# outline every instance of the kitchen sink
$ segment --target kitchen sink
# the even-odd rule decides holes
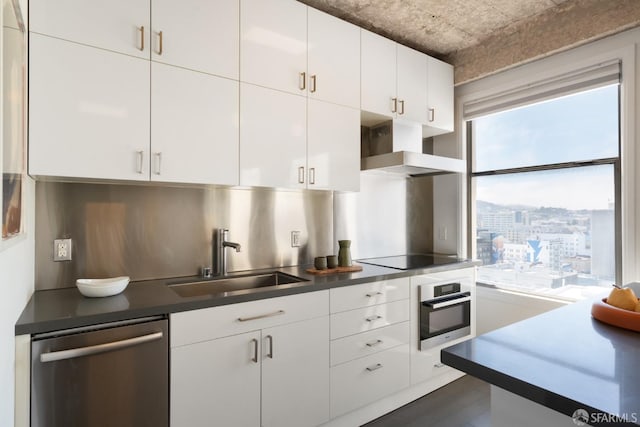
[[[293,284],[308,281],[304,279],[277,271],[265,273],[203,280],[167,284],[171,289],[179,295],[183,297],[191,297],[207,295],[225,296],[243,294],[280,286]]]

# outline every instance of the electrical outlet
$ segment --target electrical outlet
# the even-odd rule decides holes
[[[54,239],[54,253],[53,260],[57,262],[60,261],[68,261],[72,260],[72,239]]]
[[[300,231],[292,231],[291,234],[291,247],[300,247]]]
[[[439,230],[439,240],[446,241],[447,239],[447,227],[440,227]]]

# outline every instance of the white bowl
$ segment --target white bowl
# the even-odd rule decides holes
[[[102,279],[77,279],[76,284],[81,294],[87,297],[105,297],[115,295],[121,293],[128,285],[130,278],[127,276],[123,276],[119,277]]]

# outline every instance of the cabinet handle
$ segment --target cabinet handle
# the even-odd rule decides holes
[[[400,100],[399,102],[400,106],[400,110],[398,114],[403,115],[405,112],[404,106],[405,102],[404,100]]]
[[[383,365],[379,363],[375,364],[377,365],[371,366],[366,368],[366,370],[370,372],[375,371],[383,367]]]
[[[385,295],[381,292],[377,292],[373,293],[367,293],[366,296],[370,298],[371,298],[378,295]]]
[[[309,184],[315,184],[315,168],[310,168],[309,171]]]
[[[434,364],[434,367],[437,368],[441,368],[445,367],[445,364],[441,363],[438,363]]]
[[[162,55],[163,53],[163,31],[159,31],[158,33],[159,41],[159,48],[157,53],[158,55]]]
[[[269,350],[267,354],[267,357],[273,359],[273,338],[271,335],[267,335],[266,338],[268,340],[269,344]]]
[[[428,110],[429,114],[429,118],[428,121],[431,122],[435,121],[435,108],[429,108]]]
[[[392,102],[391,112],[394,113],[398,112],[397,111],[398,99],[394,97],[395,98],[391,98]]]
[[[240,317],[236,319],[241,322],[256,320],[285,314],[285,310],[278,310],[278,311],[261,315],[254,316],[250,317]]]
[[[140,36],[140,40],[141,40],[139,49],[140,51],[144,51],[145,45],[144,26],[140,26],[139,29]]]
[[[137,171],[138,174],[142,174],[143,172],[143,165],[144,155],[144,151],[137,151],[137,158],[138,162]]]
[[[305,90],[306,88],[306,72],[302,72],[300,73],[299,74],[299,89],[301,90]]]
[[[383,343],[383,341],[379,339],[376,340],[371,342],[365,343],[367,347],[373,347],[379,345]]]
[[[303,184],[304,184],[305,181],[304,174],[305,176],[304,169],[306,169],[302,166],[298,168],[298,183]]]
[[[162,157],[162,152],[157,152],[156,154],[155,152],[156,160],[156,169],[155,174],[157,175],[161,175]]]
[[[313,93],[316,92],[317,84],[317,79],[316,75],[310,75],[311,81],[310,93],[311,91]]]
[[[254,363],[258,363],[258,340],[254,338],[254,339],[251,340],[251,342],[254,346],[254,352],[253,350],[254,355],[252,359],[250,360],[254,362]]]
[[[382,316],[378,315],[374,315],[376,316],[372,316],[364,319],[368,322],[372,322],[376,320],[382,319]]]

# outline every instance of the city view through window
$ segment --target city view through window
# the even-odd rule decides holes
[[[615,165],[619,156],[618,86],[614,85],[568,96],[472,120],[471,130],[474,158],[472,180],[474,211],[475,257],[484,263],[478,270],[478,282],[533,293],[570,299],[578,299],[602,292],[601,286],[610,286],[616,279],[616,185]]]

